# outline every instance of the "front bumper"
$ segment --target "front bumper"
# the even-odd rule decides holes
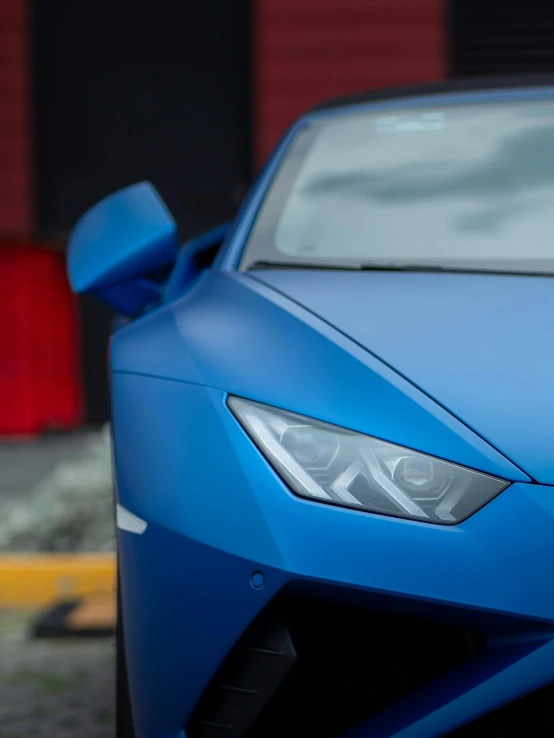
[[[171,408],[163,436],[136,420],[118,428],[116,411],[116,455],[120,503],[149,522],[144,535],[120,534],[127,654],[138,738],[180,736],[218,667],[253,620],[284,588],[317,595],[325,600],[344,600],[372,610],[393,611],[480,633],[487,639],[487,649],[394,707],[371,717],[348,734],[353,738],[432,738],[554,680],[554,591],[551,574],[554,562],[554,488],[517,482],[463,524],[447,528],[311,503],[294,496],[275,474],[228,411],[221,392],[188,385],[159,382],[156,389],[156,405]],[[254,572],[263,573],[264,586],[255,589],[250,581]],[[187,413],[196,419],[194,427],[183,430],[182,419]],[[147,378],[134,377],[132,382],[148,382]]]

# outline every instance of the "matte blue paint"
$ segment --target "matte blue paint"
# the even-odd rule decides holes
[[[554,279],[546,277],[526,277],[509,275],[321,272],[292,270],[255,273],[256,278],[277,289],[325,320],[391,366],[459,418],[533,478],[543,483],[554,484],[554,394],[553,383],[554,341],[546,337],[554,337]]]
[[[98,296],[117,311],[127,315],[133,315],[157,296],[156,286],[144,281],[136,285],[137,280],[146,277],[149,273],[173,263],[177,255],[178,242],[175,222],[155,189],[147,182],[141,182],[119,191],[102,200],[83,215],[74,228],[69,241],[68,254],[68,274],[73,289],[79,293],[89,292]]]
[[[319,116],[343,114],[336,109],[305,117],[287,136],[257,182],[234,223],[183,249],[167,285],[142,284],[143,294],[158,289],[145,315],[119,328],[111,338],[113,421],[118,498],[121,504],[149,523],[143,536],[119,532],[125,637],[137,738],[184,738],[184,727],[204,689],[233,644],[264,605],[283,587],[379,609],[409,613],[482,631],[489,638],[486,652],[351,732],[346,738],[436,738],[468,720],[554,680],[554,535],[554,480],[550,448],[553,395],[549,382],[554,282],[547,278],[406,274],[362,274],[293,272],[237,274],[236,267],[259,205],[296,129]],[[502,477],[513,484],[465,522],[448,528],[309,502],[294,495],[262,456],[226,405],[228,394],[236,394],[334,423]],[[124,213],[116,214],[108,230],[92,217],[81,222],[72,243],[99,244],[106,261],[87,261],[88,247],[73,247],[69,265],[75,289],[92,291],[109,301],[132,298],[117,289],[137,289],[153,265],[131,249],[128,260],[113,261],[112,242],[101,233],[126,232]],[[552,90],[519,90],[416,98],[372,104],[383,109],[553,95]],[[225,241],[213,269],[198,273],[193,254],[221,238]],[[136,244],[150,226],[136,221]]]
[[[121,504],[146,521],[201,544],[257,564],[250,567],[246,581],[255,570],[279,569],[297,576],[402,595],[554,622],[554,588],[545,587],[541,561],[554,561],[554,537],[551,533],[554,516],[554,497],[551,488],[516,483],[468,520],[456,526],[436,526],[313,503],[291,494],[259,452],[226,406],[226,393],[195,385],[117,373],[114,377],[114,413],[117,457],[119,462],[118,491]],[[164,474],[155,461],[163,454]],[[125,424],[132,412],[133,424]]]
[[[266,571],[266,583],[263,589],[255,590],[250,584],[250,575],[254,562],[244,560],[203,545],[152,523],[141,537],[123,531],[119,536],[126,651],[137,738],[160,738],[183,731],[187,719],[210,678],[234,640],[278,590],[287,578],[280,572]]]
[[[169,306],[155,311],[114,335],[111,346],[112,370],[157,376],[204,385],[270,404],[372,435],[509,479],[525,481],[529,478],[509,461],[395,372],[321,320],[248,276],[228,276],[212,272],[205,274],[183,298]]]
[[[194,282],[201,270],[198,265],[197,257],[204,252],[220,244],[225,238],[229,230],[230,224],[225,223],[204,234],[187,242],[182,246],[171,274],[163,290],[163,302],[170,302],[181,296]]]
[[[167,719],[185,723],[194,702],[215,665],[212,659],[223,655],[244,629],[244,622],[219,617],[233,602],[233,614],[250,619],[258,610],[258,602],[249,600],[243,589],[256,569],[271,573],[263,589],[265,602],[272,580],[280,586],[290,579],[317,581],[332,598],[336,586],[355,588],[368,606],[380,606],[383,594],[401,599],[403,611],[415,609],[414,601],[425,602],[440,620],[454,617],[496,632],[489,619],[503,614],[518,623],[519,634],[508,641],[508,665],[516,665],[521,653],[511,648],[546,626],[554,631],[554,590],[545,583],[544,567],[554,560],[554,496],[550,487],[516,483],[464,523],[453,527],[434,526],[307,502],[290,493],[253,445],[225,404],[226,393],[197,385],[121,373],[114,374],[114,414],[119,496],[122,504],[150,523],[143,537],[121,536],[126,547],[142,558],[130,575],[125,554],[122,559],[125,574],[124,603],[133,614],[126,639],[133,656],[133,691],[138,706],[138,720],[149,729],[143,734],[156,736],[173,727]],[[521,694],[539,679],[554,679],[554,659],[522,679],[524,664],[514,669],[508,692],[492,690],[488,682],[483,687],[482,705],[494,705],[507,694]],[[145,641],[143,631],[156,632],[163,621],[163,639],[152,644]],[[446,723],[463,720],[468,711],[444,714]],[[174,688],[159,695],[160,673]],[[487,668],[496,669],[496,649],[487,655]],[[434,735],[427,719],[417,736]],[[209,595],[213,615],[208,617],[201,601]],[[476,663],[470,679],[478,685],[481,669]],[[454,679],[444,697],[445,703],[458,683]],[[441,611],[439,605],[450,607],[454,615]],[[153,529],[159,533],[155,541],[148,537]],[[397,735],[387,728],[377,735]],[[419,709],[429,709],[425,698]],[[191,702],[181,699],[191,693]],[[214,632],[222,641],[213,642]]]

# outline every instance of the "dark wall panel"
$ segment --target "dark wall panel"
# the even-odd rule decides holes
[[[234,215],[237,195],[250,178],[250,33],[249,4],[244,0],[153,0],[76,2],[72,0],[34,0],[32,11],[36,130],[36,224],[40,233],[65,236],[82,212],[108,193],[134,182],[148,178],[158,188],[178,221],[183,240]],[[100,422],[107,417],[105,366],[105,347],[109,314],[89,300],[82,302],[83,347],[89,422]]]
[[[132,3],[103,0],[88,3],[69,0],[34,1],[35,66],[38,164],[37,185],[38,227],[44,230],[68,230],[83,210],[108,192],[140,179],[150,178],[166,198],[186,234],[200,230],[233,213],[233,189],[249,175],[249,42],[248,3],[238,0],[204,0],[197,2],[178,0],[136,0]]]
[[[510,3],[499,0],[449,0],[450,65],[452,76],[495,75],[554,72],[554,4],[545,0],[514,0]]]

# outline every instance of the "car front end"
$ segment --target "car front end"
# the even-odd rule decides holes
[[[119,560],[126,654],[135,733],[140,738],[413,738],[532,735],[541,738],[554,734],[554,535],[552,343],[554,332],[554,261],[548,244],[554,220],[554,86],[538,84],[464,91],[437,89],[340,102],[308,114],[291,129],[258,179],[212,262],[195,271],[185,249],[168,283],[137,281],[135,251],[117,263],[117,293],[87,267],[85,291],[95,290],[120,308],[132,303],[132,320],[112,336],[110,352],[119,534]],[[169,259],[166,215],[156,235]]]

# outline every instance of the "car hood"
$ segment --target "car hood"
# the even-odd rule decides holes
[[[554,278],[475,274],[271,270],[249,274],[305,307],[383,361],[444,407],[538,482],[554,485]]]

